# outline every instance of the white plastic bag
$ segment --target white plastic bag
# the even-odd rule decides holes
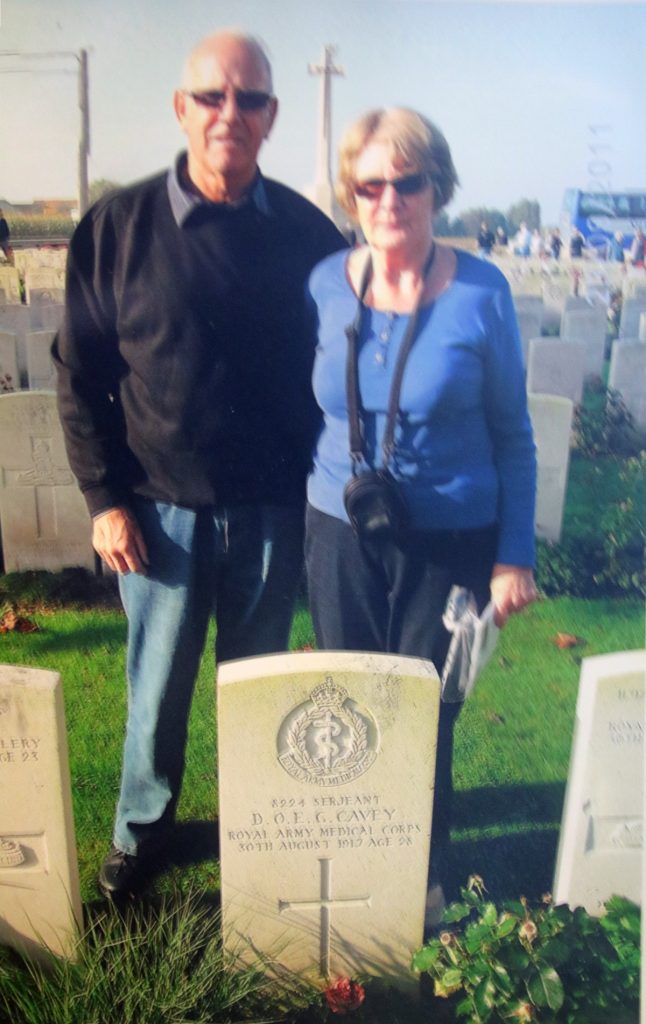
[[[466,588],[454,586],[450,591],[443,616],[443,624],[452,635],[441,678],[441,700],[448,703],[463,702],[471,692],[479,675],[489,660],[496,645],[499,631],[494,622],[494,607],[491,601],[479,617],[474,595]]]

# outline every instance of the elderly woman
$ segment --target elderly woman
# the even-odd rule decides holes
[[[306,556],[312,613],[318,645],[323,648],[393,652],[431,659],[441,673],[449,638],[441,619],[452,585],[469,587],[481,610],[492,597],[499,625],[537,597],[533,579],[534,543],[535,451],[527,408],[519,334],[508,284],[494,265],[434,241],[432,220],[451,199],[458,180],[447,142],[434,124],[410,109],[371,111],[350,128],[341,143],[337,193],[342,206],[360,225],[368,245],[328,257],[311,274],[310,291],[318,312],[319,336],[313,387],[324,417],[308,487]],[[432,880],[441,880],[448,841],[453,723],[460,705],[441,705],[433,831]],[[344,498],[349,480],[379,491],[383,479],[387,495],[371,495],[357,518],[350,499],[351,524]],[[383,446],[399,352],[407,347],[392,441]],[[350,441],[352,390],[357,392],[360,437]],[[358,355],[347,355],[355,339]]]

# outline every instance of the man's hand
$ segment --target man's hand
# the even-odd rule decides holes
[[[501,628],[505,625],[509,615],[520,611],[527,605],[537,599],[538,595],[534,581],[532,569],[504,564],[496,564],[493,569],[490,586],[492,598],[495,607],[494,620],[496,625]]]
[[[131,572],[145,574],[148,566],[148,555],[146,545],[137,521],[129,509],[125,507],[114,507],[94,518],[92,541],[94,548],[110,569],[120,574]]]

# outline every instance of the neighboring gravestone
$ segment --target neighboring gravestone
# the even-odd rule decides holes
[[[573,404],[569,399],[552,395],[528,394],[528,405],[536,444],[538,469],[535,530],[538,537],[554,542],[560,541],[568,475]]]
[[[6,304],[21,304],[20,279],[18,271],[15,267],[7,266],[0,266],[0,287],[4,293]]]
[[[58,331],[63,321],[65,307],[63,303],[47,303],[43,304],[37,304],[30,307],[31,313],[31,322],[32,330]]]
[[[56,390],[56,373],[51,354],[51,346],[55,336],[55,331],[38,331],[28,333],[26,337],[27,371],[28,385],[31,390]]]
[[[643,342],[646,341],[646,313],[641,313],[639,321],[639,332],[638,334],[639,340]]]
[[[585,346],[586,361],[585,368],[586,376],[601,376],[604,368],[605,352],[607,329],[607,314],[605,308],[598,307],[585,310],[566,310],[563,315],[561,330],[562,340],[582,342]]]
[[[573,341],[565,342],[556,337],[531,339],[529,347],[527,383],[527,392],[556,395],[571,399],[575,406],[581,404],[585,371],[585,347],[583,343]]]
[[[619,338],[637,338],[639,335],[641,314],[646,313],[646,299],[642,298],[632,298],[624,300],[622,308],[619,329]]]
[[[25,270],[25,283],[26,299],[29,304],[49,293],[63,293],[65,284],[65,275],[63,270],[55,267],[30,267]],[[54,299],[50,298],[46,301],[61,301],[60,297]]]
[[[639,341],[620,340],[613,345],[608,380],[608,387],[619,392],[638,429],[646,432],[646,343]]]
[[[18,368],[21,380],[21,385],[27,386],[26,336],[31,329],[31,316],[29,307],[22,305],[0,305],[0,331],[12,333],[16,335],[16,341]]]
[[[63,698],[60,676],[54,672],[0,664],[0,777],[2,797],[0,804],[0,944],[12,946],[32,956],[46,948],[58,955],[72,955],[78,927],[83,925],[71,797]]]
[[[68,463],[56,407],[56,395],[49,392],[23,392],[0,395],[0,520],[5,572],[30,569],[57,570],[65,567],[82,566],[93,570],[95,562],[90,539],[91,525],[89,515]]]
[[[646,651],[640,650],[583,659],[577,703],[576,720],[555,877],[554,896],[556,902],[585,907],[592,914],[600,915],[603,903],[615,893],[640,903],[643,847],[644,705],[646,670]]]
[[[529,345],[531,339],[541,336],[542,314],[542,299],[540,299],[540,306],[533,309],[523,308],[518,309],[516,313],[521,339],[523,359],[524,365],[527,366]]]
[[[29,298],[29,303],[32,309],[39,306],[55,304],[63,304],[65,296],[65,291],[63,287],[54,288],[54,286],[49,288],[35,288],[31,290]]]
[[[0,331],[0,395],[4,392],[20,390],[20,383],[17,360],[17,355],[16,338],[15,334],[8,332]]]
[[[226,951],[248,963],[267,957],[319,985],[331,978],[374,974],[405,987],[410,983],[410,957],[422,941],[426,892],[440,684],[432,663],[409,657],[351,652],[314,652],[246,659],[221,665],[218,674],[219,809],[223,921]]]

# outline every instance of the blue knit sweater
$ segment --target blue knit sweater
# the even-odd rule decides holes
[[[534,561],[534,510],[536,479],[535,448],[528,416],[520,340],[509,287],[503,275],[489,263],[458,250],[456,275],[449,288],[421,312],[416,340],[408,359],[402,387],[393,471],[406,495],[416,530],[477,528],[497,522],[501,528],[497,562],[530,567]],[[308,499],[315,508],[345,521],[342,491],[351,474],[345,382],[346,338],[343,328],[354,320],[357,301],[346,274],[347,252],[339,252],[322,261],[310,276],[310,293],[318,311],[319,339],[313,378],[315,395],[325,416],[308,485]],[[393,372],[408,316],[365,309],[360,341],[359,372],[361,398],[366,420],[366,442],[373,466],[382,465],[381,445]]]

